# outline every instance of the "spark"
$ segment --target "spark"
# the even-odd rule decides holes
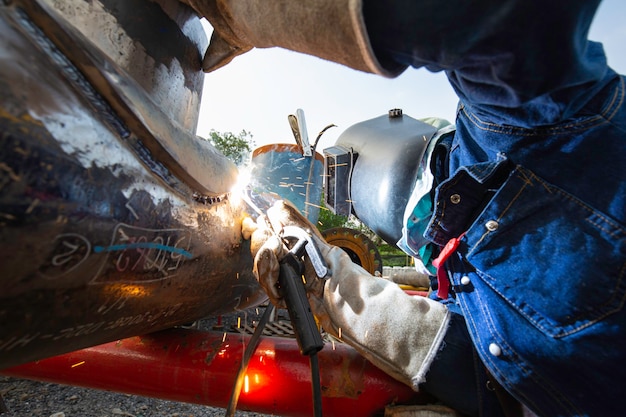
[[[71,368],[74,368],[82,365],[85,364],[85,361],[81,361],[81,362],[76,363],[72,365],[71,364]]]
[[[241,317],[238,317],[237,320],[237,328],[241,328]]]
[[[305,201],[305,204],[308,205],[313,206],[321,209],[325,208],[321,206],[307,201]]]
[[[249,379],[248,375],[245,375],[244,380],[244,392],[247,393],[249,392]]]
[[[334,339],[331,339],[332,350],[334,351],[336,350],[335,343]]]
[[[222,340],[222,343],[225,342],[227,335],[227,334],[228,333],[224,332]]]
[[[338,328],[338,336],[340,340],[342,337],[342,328],[340,328],[342,327]]]
[[[35,198],[31,203],[28,208],[27,208],[25,213],[28,214],[30,214],[34,209],[40,202],[41,201],[37,198]]]
[[[2,162],[1,164],[0,162],[0,170],[1,170],[7,173],[7,174],[13,181],[17,182],[21,180],[21,177],[17,174],[15,172],[11,167],[6,164],[7,163]]]

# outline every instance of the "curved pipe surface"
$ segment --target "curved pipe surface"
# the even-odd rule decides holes
[[[0,232],[0,369],[127,337],[156,331],[257,305],[267,299],[253,276],[249,242],[242,239],[240,228],[245,209],[230,198],[227,188],[219,193],[199,201],[192,186],[176,176],[136,133],[134,125],[128,123],[86,74],[101,73],[82,61],[75,65],[18,5],[36,6],[39,2],[0,2]],[[187,10],[178,24],[153,1],[133,1],[138,20],[157,19],[151,27],[201,29],[196,17]],[[201,160],[205,173],[214,170],[227,177],[236,177],[236,170],[221,170],[223,157],[215,152],[191,152]],[[130,102],[137,108],[154,106],[153,98],[132,87],[131,79],[118,78],[119,87],[127,85],[126,93],[138,92]],[[176,68],[193,71],[193,61],[172,61],[172,79],[180,81]],[[126,4],[125,0],[106,0],[109,9],[115,9],[115,3]],[[162,119],[158,122],[176,127],[177,122]],[[201,71],[197,51],[195,72]],[[107,67],[107,74],[124,74]],[[130,19],[128,29],[139,30]],[[161,1],[176,6],[178,1]],[[145,68],[148,79],[153,72]],[[162,44],[175,49],[176,44]],[[159,77],[159,84],[168,80]]]

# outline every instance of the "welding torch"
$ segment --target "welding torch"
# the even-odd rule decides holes
[[[317,278],[324,279],[329,276],[329,270],[317,246],[309,233],[303,229],[295,226],[285,226],[282,231],[282,239],[291,240],[295,239],[295,243],[283,258],[279,261],[280,265],[279,278],[279,290],[285,302],[301,354],[309,356],[312,376],[313,401],[314,417],[322,417],[321,400],[321,383],[317,358],[317,352],[323,348],[324,344],[317,326],[307,298],[305,284],[303,280],[304,266],[302,258],[306,254],[315,271]]]
[[[323,342],[308,301],[305,285],[303,281],[304,265],[302,257],[306,254],[314,269],[318,279],[328,278],[329,270],[315,243],[311,237],[304,229],[294,226],[285,226],[282,231],[282,238],[290,241],[295,239],[295,243],[287,253],[280,261],[279,290],[285,302],[301,353],[310,356],[323,348]]]

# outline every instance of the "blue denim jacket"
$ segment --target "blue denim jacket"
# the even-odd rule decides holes
[[[485,366],[509,392],[540,416],[605,416],[622,414],[622,385],[626,378],[626,182],[626,80],[608,68],[601,45],[587,41],[587,31],[599,2],[578,0],[567,2],[522,0],[463,2],[447,2],[443,11],[438,2],[399,1],[381,6],[370,0],[364,3],[365,20],[376,54],[385,65],[425,67],[431,70],[444,70],[461,100],[449,160],[450,178],[437,187],[433,214],[425,236],[440,246],[465,233],[458,249],[445,264],[455,299],[464,316],[474,344]]]

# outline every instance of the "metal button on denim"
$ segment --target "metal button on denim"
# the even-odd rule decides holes
[[[488,231],[492,232],[498,229],[499,225],[497,221],[493,220],[490,220],[486,222],[485,227],[486,227]]]
[[[466,276],[462,276],[461,280],[461,284],[465,286],[470,284],[471,281],[469,277],[465,275]]]
[[[453,194],[450,196],[450,200],[453,204],[457,204],[460,203],[461,199],[461,196],[458,194]]]
[[[489,346],[489,351],[493,356],[498,357],[502,354],[502,350],[501,350],[500,346],[495,343],[491,343]]]

